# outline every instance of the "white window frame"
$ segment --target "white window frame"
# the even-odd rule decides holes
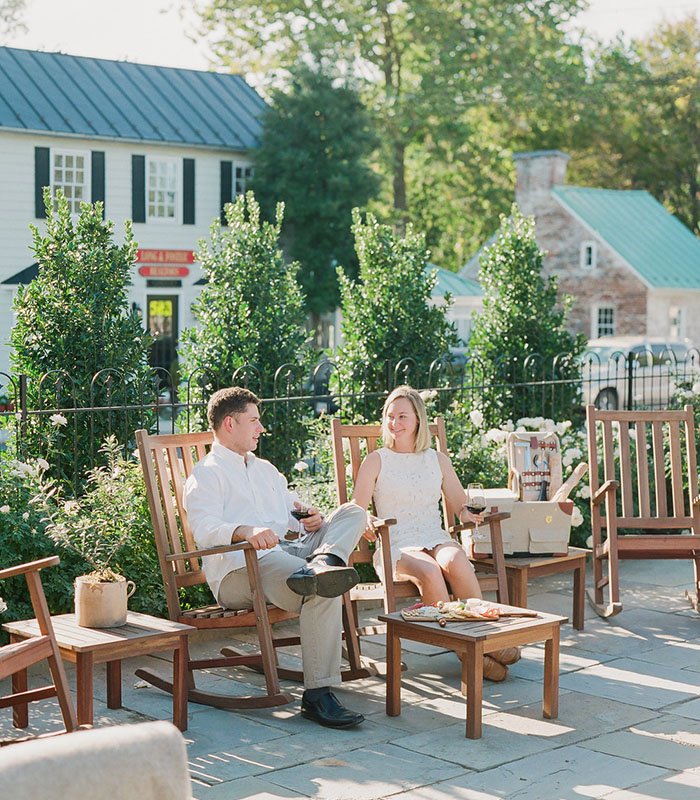
[[[50,148],[50,188],[53,205],[56,209],[56,189],[61,187],[65,196],[65,191],[68,186],[74,188],[79,185],[74,182],[68,183],[64,180],[60,182],[56,180],[56,170],[76,172],[75,165],[72,169],[64,164],[57,168],[56,161],[57,157],[70,157],[74,158],[79,157],[84,158],[83,179],[83,197],[77,201],[72,192],[69,199],[71,215],[76,218],[80,213],[80,202],[91,203],[91,155],[90,151],[75,150],[59,148]],[[73,206],[77,203],[77,208]]]
[[[582,270],[589,271],[597,268],[597,243],[592,240],[582,241],[580,247],[580,267]],[[590,248],[590,265],[587,261],[587,252]]]
[[[147,156],[145,166],[145,199],[146,223],[151,224],[178,225],[182,223],[182,159],[170,156]],[[174,187],[173,216],[159,216],[150,214],[153,207],[158,205],[159,198],[155,197],[155,201],[151,201],[150,196],[151,189],[150,185],[151,165],[164,163],[173,166]],[[151,191],[170,191],[167,187],[156,187]]]
[[[252,164],[240,162],[233,162],[232,169],[232,194],[234,199],[239,196],[246,193],[250,180],[253,176],[254,168]]]
[[[592,334],[591,338],[595,339],[607,336],[615,335],[616,321],[616,307],[611,304],[604,304],[597,304],[592,307],[592,321],[591,328]],[[612,319],[609,325],[611,332],[601,333],[600,330],[603,324],[600,320],[600,312],[608,310],[612,312]]]
[[[668,307],[669,327],[669,337],[682,340],[686,335],[686,318],[685,307],[678,305],[672,305]]]

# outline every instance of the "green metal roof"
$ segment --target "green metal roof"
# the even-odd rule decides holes
[[[443,297],[447,292],[454,297],[463,296],[483,296],[483,290],[478,282],[463,277],[458,274],[432,264],[427,264],[425,270],[428,272],[437,271],[437,282],[431,294],[432,297]]]
[[[650,286],[656,288],[700,288],[700,240],[647,191],[597,189],[565,185],[553,187],[553,194],[601,237],[608,244],[629,263]]]

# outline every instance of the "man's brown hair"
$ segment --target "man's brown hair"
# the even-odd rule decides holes
[[[226,417],[243,412],[250,403],[258,407],[261,401],[252,391],[242,387],[231,387],[216,391],[209,399],[207,410],[207,417],[211,431],[216,431],[221,425]]]

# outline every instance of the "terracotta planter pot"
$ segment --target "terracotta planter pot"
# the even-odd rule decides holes
[[[125,624],[127,615],[127,600],[133,593],[136,585],[122,577],[119,581],[111,582],[95,582],[88,576],[78,576],[75,581],[75,611],[77,624],[82,627],[99,628],[117,627]]]

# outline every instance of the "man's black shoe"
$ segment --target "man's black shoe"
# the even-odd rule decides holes
[[[331,565],[324,556],[318,556],[313,558],[306,564],[288,577],[286,582],[289,588],[295,593],[303,596],[318,595],[324,597],[336,597],[343,594],[359,582],[359,576],[354,568],[343,565]]]
[[[309,699],[307,691],[302,695],[301,714],[304,718],[314,721],[323,726],[340,729],[353,727],[363,722],[365,718],[362,714],[351,711],[342,705],[334,694],[329,690],[314,699]]]

